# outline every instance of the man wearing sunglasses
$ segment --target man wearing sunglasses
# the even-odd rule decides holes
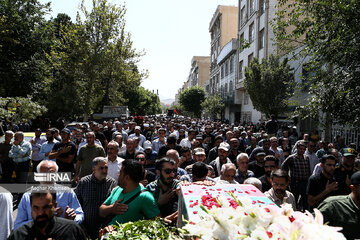
[[[161,216],[164,217],[169,215],[177,211],[178,203],[178,196],[176,191],[179,187],[180,181],[176,179],[175,174],[176,176],[177,170],[177,166],[175,161],[166,157],[156,161],[155,168],[156,166],[156,172],[159,177],[158,179],[154,181],[147,185],[147,189],[153,194],[156,201],[160,210]]]

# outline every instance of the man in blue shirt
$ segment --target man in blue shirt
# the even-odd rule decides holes
[[[46,131],[46,137],[47,141],[43,144],[42,143],[39,155],[42,159],[47,160],[49,160],[49,157],[48,157],[53,148],[53,147],[58,141],[54,139],[55,131],[55,130],[51,128]]]
[[[22,132],[16,132],[14,137],[14,141],[10,151],[9,152],[9,157],[13,159],[14,163],[14,166],[16,174],[16,182],[21,183],[22,183],[26,182],[29,170],[30,170],[30,158],[32,147],[30,142],[24,141],[24,133]]]
[[[42,186],[54,188],[52,189],[56,191],[56,203],[57,201],[56,216],[57,216],[73,220],[79,224],[83,221],[84,217],[84,213],[74,192],[71,188],[64,186],[59,185],[53,182],[42,182],[41,185],[34,187],[38,188]],[[33,220],[31,214],[30,196],[30,192],[26,192],[22,197],[18,207],[18,211],[16,219],[14,225],[14,230],[25,224]],[[37,167],[38,172],[45,173],[54,173],[58,171],[58,167],[54,161],[47,160],[43,160]]]

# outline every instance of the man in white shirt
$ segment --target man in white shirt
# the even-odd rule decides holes
[[[116,180],[118,179],[118,175],[121,169],[122,165],[122,162],[125,160],[122,158],[118,157],[119,148],[119,144],[117,142],[113,141],[112,141],[108,144],[107,148],[107,152],[108,168],[108,175]]]
[[[188,132],[188,137],[181,140],[180,145],[182,147],[188,147],[190,150],[192,146],[191,145],[192,140],[195,139],[196,135],[196,134],[195,130],[191,129]]]

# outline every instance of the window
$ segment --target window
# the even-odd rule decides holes
[[[248,57],[248,65],[250,65],[250,63],[253,58],[253,53],[251,53]]]
[[[221,69],[221,79],[225,78],[224,77],[224,64],[222,64]]]
[[[229,60],[226,60],[225,65],[225,76],[228,76],[229,72]]]
[[[233,73],[234,69],[234,58],[232,55],[230,58],[230,74]]]
[[[249,27],[249,41],[250,43],[254,41],[254,36],[255,32],[254,23],[252,23]]]
[[[248,105],[249,103],[249,95],[246,93],[244,93],[244,105]]]
[[[224,92],[227,93],[228,91],[228,85],[229,84],[225,83],[225,88]]]
[[[255,10],[255,0],[249,0],[249,6],[250,14],[252,14]]]
[[[243,61],[240,61],[239,64],[239,79],[242,79],[243,77]]]
[[[260,0],[259,5],[259,7],[260,15],[264,13],[266,8],[266,0]]]
[[[240,17],[241,25],[245,24],[246,20],[246,17],[245,6],[241,9],[240,13]]]
[[[233,92],[234,88],[233,90],[233,81],[230,81],[229,86],[229,92]]]
[[[242,52],[244,43],[244,34],[243,32],[240,36],[240,52]]]
[[[264,29],[262,29],[259,34],[259,49],[260,49],[264,48],[265,42],[265,40]]]

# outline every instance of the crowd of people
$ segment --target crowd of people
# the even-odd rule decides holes
[[[69,173],[71,177],[71,185],[44,180],[31,191],[18,195],[17,217],[12,228],[12,196],[3,189],[0,194],[0,208],[6,208],[9,213],[1,215],[0,239],[5,239],[10,235],[9,239],[45,239],[83,239],[88,238],[95,239],[112,230],[114,225],[142,219],[151,219],[160,216],[170,223],[176,222],[180,184],[253,184],[277,205],[285,203],[291,204],[294,210],[302,211],[318,209],[323,213],[324,221],[334,226],[342,226],[344,235],[349,239],[360,238],[360,156],[358,147],[353,143],[346,145],[341,137],[330,143],[324,142],[317,132],[302,134],[299,138],[296,128],[280,127],[274,119],[258,127],[250,124],[237,125],[198,119],[182,118],[164,118],[156,116],[133,120],[121,121],[114,119],[99,123],[92,121],[87,124],[77,124],[73,130],[67,129],[47,128],[44,136],[40,135],[44,132],[39,127],[35,131],[35,137],[29,142],[25,141],[23,131],[5,131],[5,141],[0,143],[1,179],[2,184],[17,183],[27,183],[29,179],[29,172],[46,173]],[[16,174],[13,180],[13,170]]]

